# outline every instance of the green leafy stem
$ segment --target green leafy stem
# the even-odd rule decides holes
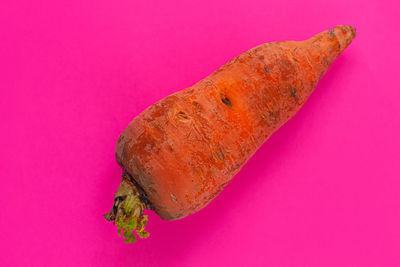
[[[148,221],[148,216],[143,214],[145,206],[140,200],[138,192],[135,189],[134,185],[123,179],[115,195],[114,205],[110,212],[104,215],[105,219],[109,221],[114,221],[114,224],[118,226],[118,234],[124,238],[126,243],[132,243],[136,242],[136,235],[141,238],[147,238],[150,234],[145,230],[145,226]]]

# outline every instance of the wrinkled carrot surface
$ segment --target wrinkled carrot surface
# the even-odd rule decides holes
[[[141,200],[165,220],[179,219],[197,211],[207,205],[226,185],[270,135],[295,114],[305,102],[326,70],[351,42],[355,35],[355,30],[350,26],[339,26],[331,30],[320,33],[308,40],[299,42],[291,41],[262,44],[236,57],[209,76],[191,87],[173,94],[152,105],[135,118],[122,133],[117,142],[116,155],[117,161],[123,168],[131,185],[139,191]]]

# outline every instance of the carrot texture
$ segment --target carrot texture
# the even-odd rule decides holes
[[[292,117],[306,101],[322,76],[333,62],[351,42],[355,35],[355,30],[350,26],[339,26],[331,30],[320,33],[305,41],[288,41],[262,44],[238,56],[207,77],[193,86],[173,94],[150,106],[134,119],[121,134],[117,142],[116,151],[116,158],[123,171],[121,184],[115,196],[113,209],[104,217],[109,220],[114,220],[127,242],[135,242],[135,233],[141,238],[149,235],[144,229],[148,217],[142,214],[144,209],[152,209],[164,220],[173,220],[181,218],[200,210],[215,198],[256,151],[278,128]]]

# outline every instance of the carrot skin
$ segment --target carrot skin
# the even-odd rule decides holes
[[[198,211],[215,198],[254,153],[267,139],[274,132],[297,112],[311,94],[319,80],[333,62],[351,42],[355,35],[355,30],[350,26],[337,26],[333,30],[320,33],[308,40],[300,42],[291,41],[262,44],[236,57],[209,76],[191,87],[173,94],[152,105],[135,118],[122,133],[117,142],[116,153],[116,160],[137,186],[148,203],[148,208],[152,208],[162,218],[168,220],[178,219]]]

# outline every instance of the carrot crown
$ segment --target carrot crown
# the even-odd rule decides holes
[[[126,243],[132,243],[136,242],[136,235],[141,238],[147,238],[150,234],[145,230],[145,226],[148,221],[148,216],[143,214],[143,210],[146,208],[146,204],[141,201],[139,192],[134,184],[130,182],[130,176],[125,172],[122,176],[122,181],[115,195],[113,207],[110,212],[104,215],[104,218],[108,221],[114,221],[114,224],[118,226],[118,234],[124,238]]]

